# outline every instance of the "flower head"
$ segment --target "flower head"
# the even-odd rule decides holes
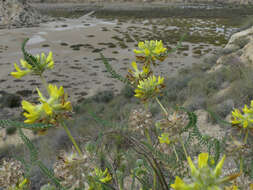
[[[38,122],[45,123],[50,123],[54,124],[57,123],[58,119],[65,116],[65,113],[72,110],[72,108],[71,104],[67,99],[67,95],[64,91],[63,87],[57,88],[57,86],[50,84],[48,86],[49,98],[45,98],[38,88],[37,89],[37,90],[39,97],[40,104],[33,104],[27,101],[23,100],[22,102],[22,106],[25,111],[24,115],[27,119],[23,122],[28,123],[34,123]]]
[[[102,183],[106,184],[110,182],[112,179],[112,178],[107,168],[103,172],[101,169],[97,168],[95,168],[93,173],[92,174],[88,179],[88,182],[89,186],[88,190],[93,190],[102,189]]]
[[[176,176],[175,183],[171,185],[172,188],[176,190],[191,190],[192,189],[193,190],[193,188],[186,184],[180,177]]]
[[[147,99],[153,98],[160,94],[161,94],[161,89],[164,88],[164,78],[159,76],[158,78],[153,75],[148,78],[141,81],[139,81],[139,84],[135,90],[135,95],[138,99],[139,98],[144,101],[149,100]]]
[[[198,157],[198,167],[195,166],[190,157],[187,158],[188,162],[191,172],[191,179],[192,183],[190,184],[186,184],[183,180],[178,177],[176,177],[175,183],[171,185],[172,188],[176,190],[199,190],[203,189],[210,190],[221,190],[224,185],[225,184],[230,181],[237,177],[239,175],[234,175],[223,177],[221,177],[221,172],[225,159],[225,154],[213,170],[208,164],[208,161],[209,157],[208,153],[200,153]]]
[[[238,109],[234,109],[234,111],[232,111],[232,119],[231,123],[237,126],[242,127],[245,129],[248,128],[252,128],[253,130],[253,101],[251,101],[251,105],[249,109],[247,105],[245,105],[243,109],[242,108],[243,113]]]
[[[161,61],[165,59],[165,54],[167,50],[167,48],[164,48],[163,45],[162,40],[158,41],[150,40],[152,41],[139,42],[138,45],[139,50],[134,49],[134,53],[138,54],[142,54],[144,57],[145,61],[152,61],[153,65],[155,62],[153,61],[157,60],[159,60]],[[137,58],[143,59],[143,57],[138,57],[137,55]]]
[[[158,138],[160,143],[163,144],[163,143],[170,144],[169,133],[162,133],[160,138],[159,136]]]
[[[41,75],[46,69],[53,69],[54,65],[53,56],[51,51],[48,55],[47,58],[43,52],[40,57],[38,54],[36,57],[30,57],[29,61],[20,59],[20,62],[23,69],[19,69],[21,68],[15,63],[14,62],[14,66],[16,70],[16,72],[11,72],[11,75],[16,78],[20,78],[30,73],[33,74],[37,75]]]
[[[237,127],[244,131],[245,132],[244,143],[248,142],[247,141],[248,133],[249,131],[253,132],[253,101],[252,99],[251,104],[249,108],[246,104],[242,110],[242,112],[238,109],[234,109],[232,112],[232,117],[231,121],[232,125]]]
[[[99,181],[103,183],[107,183],[111,181],[112,178],[109,172],[108,173],[108,169],[106,167],[105,171],[100,170],[102,169],[95,168],[94,171],[95,175],[99,180]]]
[[[143,70],[139,70],[136,62],[132,62],[132,66],[133,70],[129,69],[128,72],[127,78],[128,78],[131,83],[131,84],[138,85],[140,80],[143,80],[149,77],[152,73],[150,70],[150,68],[144,65],[142,69]]]

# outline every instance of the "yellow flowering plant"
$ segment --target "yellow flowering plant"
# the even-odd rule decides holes
[[[30,39],[26,39],[22,45],[22,49],[24,56],[25,60],[21,60],[21,66],[26,70],[21,70],[15,63],[14,65],[17,71],[11,73],[12,76],[18,78],[22,77],[30,73],[39,76],[43,83],[48,94],[48,98],[44,96],[38,88],[36,88],[37,92],[39,96],[39,104],[34,104],[25,100],[21,101],[22,107],[25,111],[24,115],[27,119],[23,123],[32,124],[42,123],[47,124],[52,124],[56,126],[61,125],[65,130],[80,156],[82,155],[81,151],[66,125],[65,126],[64,120],[69,118],[72,108],[71,102],[67,100],[68,96],[64,91],[62,86],[58,88],[56,85],[48,84],[44,78],[43,74],[46,69],[54,69],[54,63],[51,51],[46,57],[45,53],[41,53],[41,56],[38,55],[34,57],[34,56],[28,53],[25,49],[26,42]],[[41,130],[39,127],[38,131],[42,134],[45,132],[45,129]]]
[[[180,177],[176,176],[175,182],[171,186],[173,189],[178,190],[223,190],[227,184],[229,182],[233,180],[241,174],[236,174],[223,177],[222,176],[222,167],[224,163],[225,159],[225,154],[222,158],[218,163],[214,169],[210,167],[208,163],[209,155],[208,153],[200,153],[198,157],[198,167],[195,166],[190,157],[187,157],[187,159],[191,173],[191,183],[189,184],[183,181]]]
[[[11,72],[11,75],[16,78],[20,78],[28,74],[32,74],[41,76],[46,69],[53,69],[54,67],[53,55],[50,51],[48,55],[47,58],[43,52],[40,57],[38,54],[35,58],[30,57],[30,59],[26,60],[20,59],[20,62],[23,69],[19,69],[21,68],[15,63],[14,62],[14,66],[16,70],[16,72]],[[29,60],[31,61],[28,61]]]
[[[245,132],[244,143],[248,142],[247,141],[248,135],[249,132],[253,132],[253,101],[252,99],[250,106],[249,108],[246,104],[242,110],[242,112],[238,109],[234,109],[232,112],[232,117],[231,122],[233,126],[238,127],[241,131]]]
[[[103,171],[101,169],[97,168],[95,168],[93,173],[88,178],[88,182],[89,186],[88,190],[104,190],[103,185],[106,184],[111,183],[109,182],[113,179],[112,178],[107,168]]]

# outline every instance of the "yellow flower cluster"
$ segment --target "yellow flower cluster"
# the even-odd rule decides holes
[[[96,168],[95,167],[94,172],[96,176],[97,178],[98,176],[99,181],[103,183],[107,183],[110,182],[112,178],[109,172],[108,171],[107,167],[104,172],[100,169]]]
[[[55,124],[64,114],[67,111],[71,111],[72,109],[71,103],[67,100],[67,95],[68,94],[64,93],[64,90],[62,86],[58,89],[56,85],[49,84],[48,86],[49,98],[45,98],[38,88],[37,89],[38,94],[40,98],[39,97],[40,104],[36,105],[24,100],[22,102],[22,106],[25,111],[24,115],[27,119],[23,122],[28,123],[33,123],[38,122],[47,123],[51,123]]]
[[[161,144],[165,143],[166,144],[170,144],[171,140],[170,142],[169,136],[169,133],[162,133],[160,137],[158,137],[159,141]]]
[[[107,184],[108,183],[112,180],[112,178],[109,172],[108,173],[108,169],[106,167],[105,171],[100,170],[102,169],[96,168],[95,167],[92,178],[89,179],[95,178],[94,179],[96,180],[89,180],[89,186],[88,190],[102,190],[103,188],[102,189],[102,185],[101,183]]]
[[[135,97],[139,98],[143,101],[145,102],[146,101],[149,99],[153,98],[160,94],[161,94],[161,89],[164,88],[164,78],[159,76],[157,79],[157,77],[153,75],[146,79],[139,81],[139,83],[136,89],[135,90]]]
[[[189,166],[190,166],[192,182],[191,184],[186,184],[180,177],[176,176],[175,182],[171,186],[173,189],[178,190],[222,190],[222,186],[223,188],[225,184],[230,181],[237,177],[239,174],[238,175],[234,175],[223,177],[221,177],[222,167],[224,163],[225,159],[225,154],[213,170],[208,164],[208,160],[209,156],[208,153],[200,153],[198,157],[198,168],[194,165],[190,157],[187,158]]]
[[[246,104],[242,110],[243,112],[243,114],[241,113],[239,109],[234,109],[236,110],[232,111],[232,119],[231,123],[240,127],[242,127],[246,129],[246,128],[253,129],[253,101],[251,101],[251,104],[249,109],[247,105]]]
[[[164,88],[164,78],[159,76],[157,77],[151,74],[153,73],[153,72],[150,65],[151,61],[155,66],[155,60],[161,60],[161,55],[162,57],[166,53],[167,49],[163,47],[163,45],[162,41],[158,41],[150,40],[152,41],[139,42],[138,44],[139,50],[134,49],[135,54],[143,54],[143,57],[144,63],[142,67],[142,70],[139,69],[137,64],[134,60],[132,63],[132,69],[129,69],[128,72],[127,77],[130,83],[135,89],[135,97],[139,98],[144,102],[145,102],[149,99],[153,98],[160,94],[161,94],[161,89]],[[137,60],[141,57],[136,56]]]
[[[35,58],[36,58],[36,63],[31,64],[26,61],[21,59],[20,62],[23,69],[19,69],[21,68],[15,63],[14,62],[14,66],[16,70],[16,72],[11,72],[11,75],[16,78],[20,78],[30,73],[33,74],[37,75],[41,75],[46,69],[53,69],[54,65],[53,56],[51,51],[48,55],[47,58],[43,52],[40,57],[38,54]]]
[[[164,60],[165,56],[163,55],[167,50],[167,48],[164,48],[163,45],[162,40],[158,41],[150,40],[152,41],[139,42],[138,45],[139,50],[134,49],[134,53],[139,54],[143,54],[146,59],[145,60],[151,61],[160,60],[160,61]]]

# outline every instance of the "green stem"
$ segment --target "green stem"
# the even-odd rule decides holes
[[[176,159],[178,163],[179,159],[175,146],[173,144],[173,149],[176,156]]]
[[[41,80],[44,86],[48,93],[49,93],[48,86],[48,84],[43,76],[44,75],[40,75]]]
[[[156,190],[157,184],[157,176],[154,170],[153,173],[153,189]],[[145,128],[145,132],[144,130],[147,139],[150,145],[152,146],[152,140],[150,136],[149,132],[147,128]]]
[[[148,111],[148,102],[144,104],[145,111]]]
[[[77,151],[80,157],[81,155],[82,157],[82,153],[75,140],[71,134],[68,128],[65,124],[66,123],[62,122],[61,123],[69,138],[72,142]]]
[[[154,173],[153,176],[153,189],[156,190],[157,188],[157,177],[155,172],[152,173]]]
[[[164,112],[167,116],[168,114],[168,113],[164,106],[163,106],[157,97],[156,96],[156,100],[158,104],[159,104],[161,108]]]
[[[188,155],[186,149],[182,140],[183,139],[179,139],[180,142],[183,148],[184,152],[184,153],[187,159]]]
[[[145,128],[144,131],[145,134],[149,144],[152,146],[152,140],[150,136],[149,132],[147,128]]]
[[[248,132],[248,130],[246,130],[246,133],[244,139],[244,144],[247,144]]]
[[[244,157],[240,156],[240,171],[242,174],[243,170],[243,158]]]

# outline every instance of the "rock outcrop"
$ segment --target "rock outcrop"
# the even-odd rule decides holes
[[[220,65],[225,63],[228,59],[232,60],[233,57],[235,62],[236,59],[238,63],[239,62],[240,62],[244,64],[249,64],[253,65],[253,27],[250,28],[242,31],[234,34],[235,35],[232,35],[229,41],[225,47],[224,50],[224,52],[228,52],[226,54],[220,57],[217,61],[217,65]],[[231,63],[232,64],[233,60]]]
[[[37,25],[42,22],[48,21],[48,17],[42,15],[28,4],[25,0],[1,0],[0,3],[0,28],[4,28],[9,27],[7,28],[20,27],[28,27]]]

